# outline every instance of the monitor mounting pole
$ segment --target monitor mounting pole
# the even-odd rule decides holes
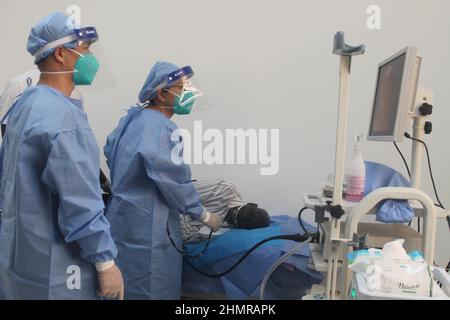
[[[338,262],[338,251],[340,235],[340,219],[344,212],[341,206],[342,200],[344,173],[344,164],[346,152],[346,139],[348,111],[348,86],[351,67],[352,56],[361,55],[365,52],[365,45],[351,46],[345,43],[343,32],[337,32],[334,38],[333,54],[340,55],[340,69],[339,100],[337,122],[336,147],[335,154],[334,182],[333,201],[331,205],[331,230],[330,234],[331,250],[328,262],[327,285],[327,299],[336,299],[337,276]]]

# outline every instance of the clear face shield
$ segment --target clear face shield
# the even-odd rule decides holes
[[[96,30],[93,26],[81,29],[75,29],[74,32],[78,34],[78,42],[81,47],[88,46],[88,54],[92,55],[96,59],[99,64],[97,70],[95,77],[92,82],[92,85],[96,87],[115,87],[117,84],[103,46]],[[83,70],[78,70],[75,68],[76,73]]]
[[[161,89],[174,95],[175,97],[173,108],[175,114],[182,115],[190,114],[192,110],[196,112],[208,110],[209,106],[204,91],[201,89],[193,78],[194,72],[189,65],[169,74],[164,82],[157,86],[156,90]]]
[[[42,71],[42,73],[51,74],[62,74],[73,73],[73,78],[75,85],[82,86],[93,84],[95,88],[102,87],[114,87],[116,83],[106,55],[100,42],[98,34],[95,27],[85,27],[87,28],[74,29],[73,34],[50,43],[43,47],[35,53],[36,57],[48,50],[64,46],[66,49],[79,56],[76,62],[73,70],[54,72]],[[64,45],[68,44],[74,44],[70,47]]]

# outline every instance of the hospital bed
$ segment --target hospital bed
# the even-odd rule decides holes
[[[259,299],[262,281],[271,266],[298,243],[290,240],[276,240],[267,243],[258,248],[247,257],[238,267],[228,274],[219,278],[209,278],[198,273],[184,261],[183,268],[182,296],[186,299],[234,299],[238,300],[251,299]],[[253,246],[261,240],[274,236],[288,234],[303,233],[299,226],[298,219],[287,216],[275,216],[271,218],[272,224],[267,228],[251,230],[232,229],[217,237],[212,240],[206,252],[200,258],[188,260],[198,269],[209,274],[221,273],[229,268],[237,261]],[[267,282],[264,299],[301,299],[312,286],[322,281],[322,274],[309,268],[310,247],[306,245],[300,248],[274,271]],[[194,255],[203,250],[206,241],[187,245],[186,248],[189,253]],[[304,223],[307,229],[312,232],[316,231],[314,227]]]

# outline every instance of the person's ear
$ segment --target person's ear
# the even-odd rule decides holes
[[[66,53],[63,47],[59,47],[55,49],[53,55],[56,61],[63,64],[65,62],[66,58]]]
[[[163,89],[159,89],[156,91],[156,95],[157,99],[161,101],[162,102],[166,102],[166,98],[167,92]]]

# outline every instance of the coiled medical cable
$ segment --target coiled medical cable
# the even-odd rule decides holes
[[[256,244],[249,250],[233,265],[227,270],[218,274],[209,274],[197,268],[183,255],[184,260],[193,270],[202,275],[206,277],[213,278],[219,278],[224,276],[231,272],[238,266],[254,251],[259,247],[268,242],[276,240],[290,240],[300,242],[304,242],[310,238],[304,236],[300,234],[294,234],[290,235],[283,235],[275,236],[265,239],[261,241]]]
[[[274,263],[269,269],[266,273],[261,284],[260,293],[260,300],[264,300],[264,295],[266,286],[268,281],[275,270],[290,257],[298,250],[305,245],[306,245],[311,242],[312,238],[308,238],[305,242],[302,242],[296,245],[292,248]]]

